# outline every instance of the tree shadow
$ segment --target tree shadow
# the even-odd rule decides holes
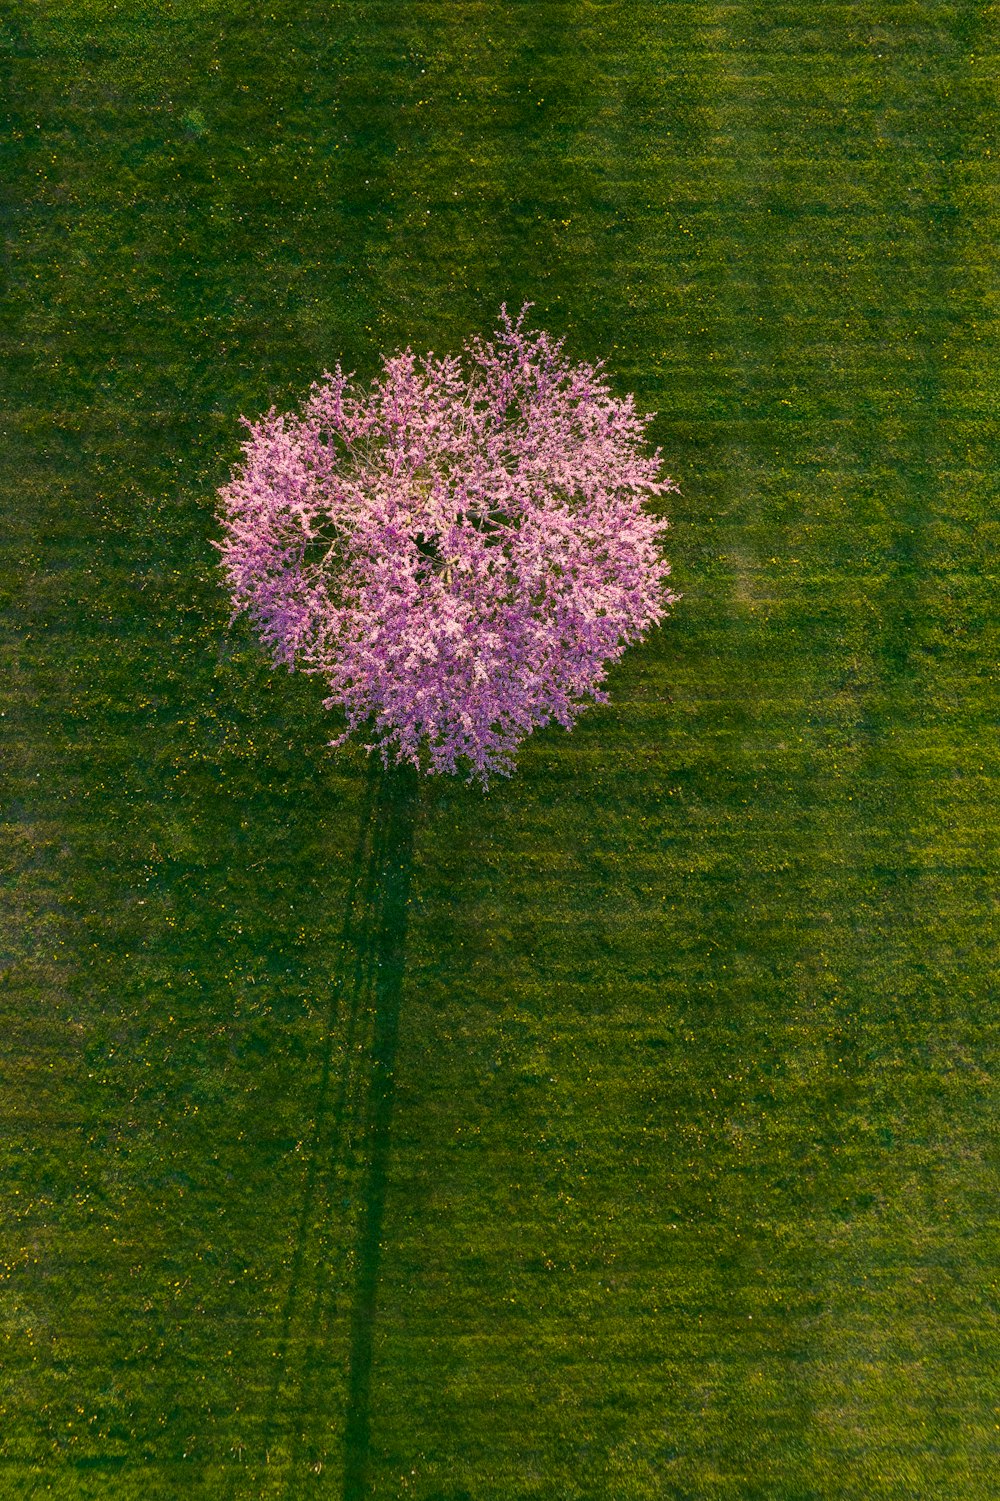
[[[394,1096],[394,1074],[405,960],[414,837],[419,804],[419,781],[412,768],[386,770],[372,757],[351,865],[348,906],[340,942],[354,952],[330,998],[294,1253],[275,1346],[274,1371],[266,1401],[261,1460],[269,1468],[276,1458],[288,1498],[304,1495],[309,1480],[323,1474],[339,1418],[345,1438],[344,1495],[362,1495],[367,1467],[372,1336]],[[336,1411],[345,1362],[347,1366],[346,1407]],[[347,1306],[353,1271],[354,1295]]]
[[[377,881],[372,903],[374,942],[372,976],[375,1003],[368,1100],[366,1153],[367,1173],[356,1246],[356,1276],[350,1330],[350,1358],[344,1434],[343,1501],[358,1501],[365,1494],[370,1444],[370,1397],[374,1331],[395,1091],[395,1071],[407,930],[407,916],[418,793],[416,774],[396,773],[386,793],[385,815],[378,825],[380,838],[373,852]]]

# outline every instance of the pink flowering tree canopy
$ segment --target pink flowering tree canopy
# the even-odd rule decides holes
[[[569,730],[587,701],[604,701],[606,668],[666,613],[672,601],[660,540],[667,523],[644,510],[644,498],[677,489],[661,472],[660,449],[649,454],[633,397],[614,397],[599,364],[570,363],[559,340],[523,328],[528,303],[514,322],[504,307],[494,339],[471,338],[460,356],[416,358],[409,349],[383,359],[380,376],[362,390],[339,367],[314,384],[298,413],[278,415],[274,408],[249,428],[241,462],[220,494],[221,562],[236,614],[245,611],[276,662],[314,674],[326,685],[325,707],[342,709],[347,727],[334,746],[361,730],[367,750],[427,772],[463,773],[486,784],[491,773],[510,774],[519,742],[554,719]]]

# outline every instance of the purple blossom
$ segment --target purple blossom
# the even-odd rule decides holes
[[[514,323],[504,306],[494,340],[470,339],[459,357],[414,356],[410,349],[382,359],[382,373],[363,391],[338,366],[313,385],[298,414],[269,413],[249,427],[241,462],[220,493],[222,565],[236,615],[245,610],[277,663],[317,675],[328,687],[324,707],[344,710],[347,728],[333,745],[364,728],[368,751],[436,773],[466,771],[486,785],[490,773],[510,774],[518,745],[534,728],[555,720],[570,729],[587,700],[604,702],[606,667],[666,613],[673,600],[659,543],[667,524],[644,511],[644,496],[677,490],[661,473],[661,451],[644,452],[645,417],[636,412],[633,397],[616,398],[597,365],[571,363],[548,333],[523,330],[527,303]]]

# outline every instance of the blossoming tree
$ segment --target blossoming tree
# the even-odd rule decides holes
[[[664,615],[672,602],[660,540],[667,523],[644,510],[644,497],[677,489],[661,472],[661,451],[645,451],[645,425],[630,396],[614,397],[598,365],[569,362],[561,340],[523,328],[528,303],[514,322],[504,308],[493,340],[469,339],[461,356],[417,358],[408,350],[383,359],[381,373],[366,390],[355,387],[339,366],[315,383],[297,415],[271,412],[249,427],[241,463],[220,493],[221,561],[236,615],[245,610],[276,662],[314,674],[326,685],[325,708],[341,707],[347,726],[334,745],[366,729],[366,749],[430,772],[465,772],[485,784],[492,773],[510,774],[517,746],[533,729],[554,720],[569,729],[587,701],[607,701],[602,686],[608,665]]]

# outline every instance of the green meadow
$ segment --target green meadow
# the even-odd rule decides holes
[[[855,1501],[995,1498],[1000,1470],[997,1112],[997,588],[1000,7],[977,0],[697,3],[653,0],[7,0],[0,8],[4,84],[0,712],[0,1487],[1,1501]],[[483,793],[459,780],[386,775],[359,750],[335,751],[316,682],[274,671],[222,595],[213,552],[215,492],[239,455],[240,416],[292,405],[336,359],[368,379],[384,350],[449,351],[524,301],[576,359],[606,359],[616,392],[634,391],[681,493],[665,498],[677,609],[611,672],[611,702],[527,742],[515,777]]]

